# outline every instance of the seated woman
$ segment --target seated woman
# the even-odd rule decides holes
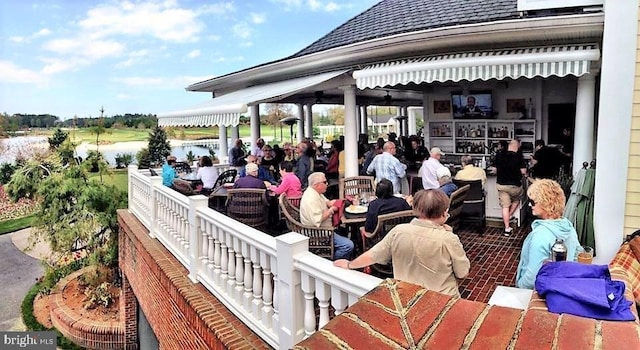
[[[331,143],[331,147],[329,151],[329,158],[327,163],[326,172],[326,177],[329,179],[333,178],[334,179],[338,179],[339,165],[339,153],[342,151],[340,143],[338,140],[333,140]]]
[[[209,156],[204,156],[200,158],[199,167],[196,176],[197,179],[202,181],[203,185],[202,190],[199,192],[204,195],[209,195],[211,192],[219,175],[217,168],[213,167],[212,161]]]
[[[280,173],[282,180],[279,186],[272,185],[267,188],[277,195],[284,193],[286,197],[302,197],[301,182],[293,172],[293,163],[288,161],[283,161],[280,165]]]
[[[269,145],[265,145],[262,149],[264,155],[259,161],[259,166],[265,170],[277,181],[279,178],[278,173],[275,171],[278,167],[278,162],[274,155],[273,149]]]
[[[364,226],[360,228],[361,232],[373,233],[377,225],[379,215],[391,213],[411,209],[411,203],[412,197],[408,196],[406,200],[402,198],[396,197],[393,194],[393,185],[389,179],[382,179],[378,184],[376,188],[376,195],[377,199],[373,200],[369,205]]]
[[[575,261],[580,247],[576,231],[570,221],[562,216],[565,205],[565,197],[563,189],[557,182],[547,179],[541,179],[532,183],[527,190],[527,194],[530,199],[529,205],[532,209],[532,214],[540,218],[531,223],[532,230],[526,238],[523,244],[520,261],[517,269],[516,286],[520,288],[534,289],[535,281],[538,272],[545,261],[551,258],[551,248],[557,239],[562,239],[567,249],[567,261]]]
[[[453,296],[460,296],[456,279],[466,277],[469,271],[470,263],[459,239],[445,223],[448,218],[449,199],[442,191],[435,189],[418,191],[413,199],[413,210],[417,218],[406,224],[397,225],[377,244],[372,248],[352,261],[343,259],[335,261],[333,265],[347,269],[359,269],[376,263],[386,264],[393,259],[393,268],[394,278],[423,286],[426,289]]]

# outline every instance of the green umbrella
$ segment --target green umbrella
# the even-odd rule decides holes
[[[586,170],[584,183],[579,192],[580,198],[576,207],[576,218],[575,227],[581,244],[593,247],[594,251],[594,255],[596,254],[595,237],[593,223],[593,199],[595,180],[595,169],[591,168]]]

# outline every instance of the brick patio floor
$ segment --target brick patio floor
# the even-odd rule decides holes
[[[462,229],[457,231],[471,264],[471,268],[468,276],[459,282],[459,288],[462,298],[486,303],[498,285],[509,286],[515,286],[516,271],[520,256],[521,247],[525,237],[530,231],[529,225],[514,229],[510,237],[504,237],[502,228],[487,227],[482,237],[479,233]]]

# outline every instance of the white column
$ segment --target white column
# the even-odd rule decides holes
[[[368,131],[368,123],[367,106],[361,106],[360,109],[360,118],[361,122],[360,123],[360,127],[361,133],[369,134]]]
[[[273,296],[277,299],[279,320],[280,320],[277,331],[279,342],[279,348],[286,349],[292,349],[294,345],[302,340],[304,336],[304,319],[303,321],[304,301],[301,286],[301,278],[300,271],[293,270],[295,256],[308,251],[308,238],[302,235],[292,232],[278,236],[276,240],[277,263],[278,279],[276,288],[277,294]]]
[[[228,144],[227,127],[224,125],[220,125],[219,128],[219,148],[218,157],[222,163],[223,158],[226,159],[228,158]]]
[[[232,142],[236,142],[234,141],[240,138],[239,133],[239,126],[237,125],[231,127],[231,136]]]
[[[297,105],[298,109],[298,120],[299,118],[297,125],[297,138],[299,144],[304,138],[304,127],[305,123],[304,122],[305,118],[304,111],[304,106],[303,104],[299,104]]]
[[[361,107],[358,105],[356,105],[356,128],[358,132],[358,134],[362,133],[361,124],[362,115],[361,112]]]
[[[428,94],[425,92],[423,95],[423,136],[424,144],[427,149],[431,149],[431,145],[429,143],[429,132],[428,128],[429,114],[430,99]]]
[[[344,147],[345,151],[345,177],[352,177],[358,175],[358,148],[357,143],[358,131],[356,125],[356,120],[357,116],[356,111],[356,100],[355,85],[346,86],[340,87],[344,92],[345,120],[345,143]]]
[[[304,136],[309,138],[313,138],[313,133],[312,114],[312,108],[313,104],[310,103],[306,105],[305,122],[305,129]]]
[[[249,107],[250,116],[251,132],[251,150],[256,143],[257,139],[260,138],[260,122],[259,109],[259,105],[253,105]]]
[[[595,93],[595,77],[589,74],[579,78],[577,87],[576,108],[574,139],[573,162],[573,175],[576,176],[583,162],[590,162],[594,156],[593,151],[595,142],[594,137],[594,123]]]
[[[407,109],[407,115],[408,117],[407,121],[408,127],[407,133],[408,131],[408,135],[415,135],[417,134],[416,115],[416,107],[410,107],[408,108]]]
[[[600,81],[599,114],[596,156],[598,162],[595,185],[594,218],[595,237],[597,252],[594,262],[598,264],[607,264],[616,253],[622,241],[624,233],[624,220],[630,141],[637,44],[638,16],[638,1],[605,0],[604,29],[602,48],[602,63]]]

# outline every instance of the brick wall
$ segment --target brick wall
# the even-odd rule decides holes
[[[157,338],[161,349],[266,349],[270,347],[250,330],[208,291],[200,284],[193,284],[187,277],[188,271],[156,240],[150,238],[146,229],[135,217],[126,210],[120,210],[117,215],[121,229],[119,239],[119,262],[123,275],[123,286],[128,285],[135,297],[124,297],[131,304],[124,306],[126,317],[128,348],[135,349],[138,337],[130,333],[136,329],[130,326],[135,323],[135,300],[146,316],[151,327]]]
[[[344,312],[330,321],[325,327],[297,345],[294,349],[390,349],[394,348],[431,349],[583,349],[640,349],[640,326],[635,322],[620,322],[600,321],[569,315],[561,315],[539,310],[522,310],[497,306],[461,299],[453,299],[449,296],[426,290],[419,286],[395,280],[386,280]]]
[[[627,191],[625,209],[624,234],[629,234],[640,228],[640,31],[638,37],[638,43],[636,49],[636,65],[631,128],[629,156],[629,165],[627,177]]]
[[[122,349],[125,341],[123,324],[118,320],[110,320],[104,321],[90,320],[70,308],[65,302],[62,293],[69,282],[75,279],[86,271],[83,269],[73,273],[66,277],[60,280],[50,295],[51,307],[50,315],[53,326],[61,332],[66,337],[75,343],[85,348],[92,349]]]

